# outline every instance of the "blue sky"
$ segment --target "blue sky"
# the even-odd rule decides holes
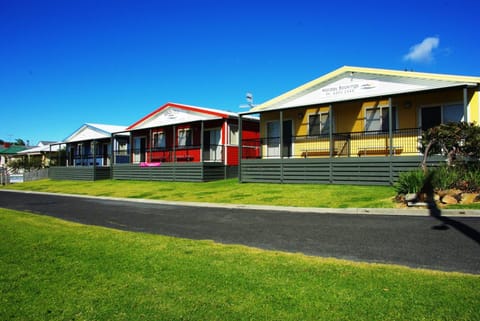
[[[173,102],[239,112],[248,91],[254,94],[254,103],[261,103],[344,65],[476,76],[480,76],[480,5],[478,0],[330,1],[283,1],[173,0],[169,1],[121,0],[0,0],[0,139],[11,141],[21,138],[33,145],[42,140],[62,140],[85,123],[101,123],[128,126],[167,102]]]

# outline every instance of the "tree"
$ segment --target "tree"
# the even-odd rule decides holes
[[[422,134],[421,145],[420,149],[424,156],[422,163],[422,168],[426,173],[427,169],[426,163],[427,157],[433,154],[439,154],[447,156],[447,165],[452,166],[457,162],[479,161],[480,155],[480,127],[473,123],[460,122],[458,123],[449,123],[440,125],[429,129]]]
[[[22,146],[26,146],[25,142],[21,139],[19,138],[17,139],[16,139],[14,144],[17,145]]]

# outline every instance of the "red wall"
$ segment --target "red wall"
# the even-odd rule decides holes
[[[142,136],[146,137],[146,162],[153,162],[161,161],[165,162],[174,161],[172,148],[176,144],[177,134],[179,129],[190,128],[193,135],[192,146],[184,148],[178,148],[175,150],[177,161],[184,161],[199,162],[201,158],[201,152],[200,148],[202,131],[201,133],[201,123],[196,123],[192,124],[184,124],[175,126],[175,136],[173,132],[173,126],[135,131],[132,132],[132,142],[134,137]],[[259,130],[259,122],[243,119],[242,122],[242,137],[239,142],[245,139],[259,139],[260,135]],[[165,151],[152,151],[150,154],[150,146],[152,143],[151,133],[162,131],[166,134],[166,146]],[[204,123],[204,130],[212,128],[222,128],[222,143],[224,146],[228,136],[228,128],[225,124],[225,119],[215,120]],[[225,145],[227,165],[238,165],[238,146]],[[238,124],[238,119],[229,119],[227,123],[234,124]]]

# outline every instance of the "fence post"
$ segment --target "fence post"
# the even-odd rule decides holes
[[[389,136],[389,177],[390,185],[393,185],[393,167],[392,163],[393,159],[392,160],[393,154],[393,125],[392,104],[392,99],[393,98],[389,97],[388,102],[388,108]]]

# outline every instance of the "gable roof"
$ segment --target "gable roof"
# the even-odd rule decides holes
[[[6,148],[0,149],[0,154],[7,155],[11,155],[15,154],[28,148],[27,146],[19,145],[10,145],[10,146]]]
[[[127,130],[133,130],[151,128],[178,124],[217,119],[234,118],[238,117],[238,115],[234,113],[213,109],[195,106],[186,105],[175,103],[171,103],[169,102],[154,111],[128,127]]]
[[[337,102],[406,93],[461,86],[476,86],[480,84],[480,77],[474,77],[450,75],[381,69],[345,66],[285,93],[253,108],[248,112],[256,112],[289,108],[293,107],[323,104],[329,104]]]
[[[51,142],[48,144],[44,145],[44,144],[28,149],[18,152],[18,154],[33,155],[37,155],[42,153],[43,152],[55,152],[59,151],[60,147],[60,144],[55,142]]]
[[[51,144],[58,143],[55,141],[39,141],[37,145],[38,146],[47,146]]]
[[[100,124],[86,123],[69,136],[62,141],[65,143],[72,142],[76,142],[97,139],[108,138],[114,133],[125,131],[126,126],[111,125],[104,124]]]

